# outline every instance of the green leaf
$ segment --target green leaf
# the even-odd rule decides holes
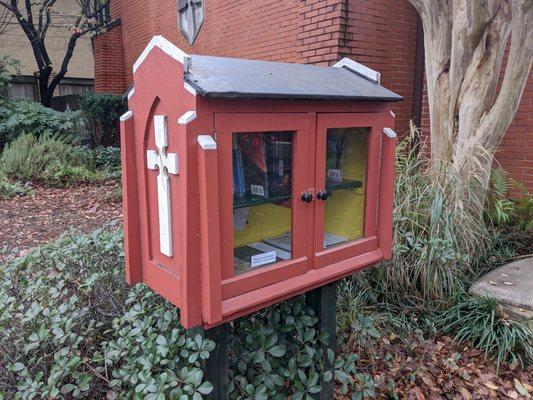
[[[205,382],[199,387],[198,387],[197,391],[202,394],[210,394],[213,389],[213,385],[209,382]]]
[[[284,345],[278,345],[269,349],[268,352],[275,357],[281,357],[286,353],[286,349]]]
[[[66,394],[67,394],[71,392],[75,389],[75,386],[72,384],[66,384],[61,387],[61,393]]]
[[[11,370],[14,372],[18,372],[24,369],[25,369],[25,365],[21,363],[16,363],[12,365]]]

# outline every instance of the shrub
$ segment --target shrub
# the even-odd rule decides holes
[[[46,169],[43,179],[45,184],[52,187],[62,187],[75,184],[91,183],[99,181],[103,179],[102,175],[98,172],[93,171],[88,169],[84,166],[74,166],[67,164],[58,164],[54,163]]]
[[[8,101],[0,113],[0,150],[8,143],[23,133],[30,133],[36,136],[64,135],[72,133],[75,121],[78,116],[77,112],[71,111],[59,112],[43,106],[39,103],[27,100]]]
[[[104,148],[92,150],[73,146],[66,140],[58,136],[43,135],[38,138],[30,134],[25,134],[20,136],[8,145],[3,151],[0,166],[0,170],[9,178],[13,180],[31,181],[39,181],[49,186],[58,187],[79,183],[89,183],[111,178],[116,178],[120,176],[120,153],[118,149],[112,148]]]
[[[48,245],[35,249],[25,256],[10,261],[0,267],[0,398],[18,399],[41,398],[176,399],[199,399],[211,390],[211,385],[205,381],[200,365],[201,360],[207,358],[214,345],[211,341],[187,335],[180,323],[177,309],[143,285],[128,287],[124,281],[124,258],[121,232],[102,229],[91,234],[77,237],[65,236]],[[230,352],[231,399],[309,399],[308,395],[320,391],[319,379],[323,376],[327,380],[336,379],[341,382],[340,392],[373,394],[371,377],[356,374],[355,356],[334,359],[332,352],[327,354],[334,367],[328,370],[322,363],[321,341],[327,339],[315,330],[316,318],[299,297],[234,322],[231,327]]]
[[[12,182],[5,178],[0,170],[0,199],[5,198],[9,198],[17,196],[22,196],[27,195],[32,193],[32,189],[27,185],[23,184],[19,182]]]
[[[526,196],[528,197],[524,197],[517,201],[516,210],[516,214],[517,218],[518,226],[524,230],[529,232],[533,231],[533,196],[531,195]]]
[[[97,147],[92,150],[92,154],[94,162],[94,168],[105,173],[110,177],[120,177],[121,171],[121,157],[120,148],[116,147],[112,147]]]
[[[127,106],[122,97],[108,93],[99,94],[87,93],[83,98],[81,104],[81,109],[83,117],[86,122],[91,147],[106,146],[119,146],[119,117],[127,110]]]
[[[0,109],[5,103],[8,99],[9,90],[11,83],[12,78],[12,74],[11,70],[15,70],[15,72],[19,72],[20,63],[16,60],[8,56],[4,56],[0,58]]]
[[[54,164],[63,164],[70,163],[72,159],[72,147],[57,136],[52,136],[44,135],[38,138],[31,134],[23,134],[8,145],[3,151],[1,168],[7,177],[17,180],[33,180],[31,179],[43,180],[47,170]]]
[[[232,356],[230,360],[230,399],[309,399],[311,394],[320,392],[321,388],[319,381],[321,377],[328,381],[335,378],[344,384],[343,393],[348,393],[349,373],[355,373],[354,361],[355,357],[350,357],[346,360],[334,359],[333,351],[327,355],[334,369],[328,371],[322,361],[323,354],[319,344],[328,339],[324,334],[320,335],[315,328],[317,320],[312,311],[304,305],[301,297],[274,306],[234,322],[231,330],[230,349]]]
[[[486,354],[495,356],[499,365],[503,361],[513,361],[528,364],[533,362],[533,332],[524,324],[510,320],[505,317],[496,301],[485,297],[474,297],[466,295],[460,301],[439,317],[438,324],[444,333],[449,333],[455,335],[455,340],[460,342],[469,341],[480,349],[484,350]]]
[[[130,288],[124,283],[123,268],[122,235],[118,232],[99,230],[90,235],[78,237],[64,237],[54,243],[33,251],[25,257],[14,260],[0,268],[0,382],[0,393],[10,399],[45,398],[111,398],[130,399],[134,398],[159,399],[162,392],[171,398],[178,398],[182,395],[198,398],[200,394],[209,392],[210,385],[204,382],[199,360],[206,357],[213,344],[206,340],[188,338],[179,324],[179,316],[175,308],[142,286]]]

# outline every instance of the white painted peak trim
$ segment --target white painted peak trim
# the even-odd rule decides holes
[[[397,136],[396,132],[390,128],[387,127],[383,129],[384,134],[388,137],[391,138],[396,138]]]
[[[338,68],[345,68],[359,75],[377,83],[380,84],[380,73],[367,67],[364,65],[352,60],[348,58],[344,58],[339,61],[332,66]]]
[[[129,110],[120,117],[120,121],[125,121],[131,118],[132,116],[133,118],[133,112],[130,110]]]
[[[198,95],[197,94],[196,90],[189,84],[186,82],[184,82],[184,88],[194,96]]]
[[[217,148],[217,144],[211,135],[198,135],[197,140],[202,149],[207,150],[216,150]]]
[[[142,64],[149,54],[155,47],[159,48],[171,57],[183,64],[186,56],[188,58],[187,54],[180,49],[162,36],[158,35],[153,37],[149,43],[143,51],[133,66],[133,72],[134,74],[141,64]]]
[[[178,124],[182,125],[186,125],[191,122],[195,120],[197,116],[196,111],[188,111],[182,115],[178,120]]]
[[[129,101],[134,94],[135,92],[135,88],[133,87],[128,93],[127,97],[128,101]]]

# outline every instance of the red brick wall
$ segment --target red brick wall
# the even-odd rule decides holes
[[[523,183],[530,194],[533,194],[533,73],[530,73],[528,82],[525,88],[519,108],[514,118],[498,151],[496,159],[501,166],[510,173],[513,178]],[[512,194],[519,195],[521,190],[514,188]]]
[[[342,57],[347,56],[381,72],[382,84],[403,96],[405,100],[393,107],[397,117],[397,131],[401,134],[407,131],[412,114],[416,32],[416,13],[407,0],[214,0],[206,1],[206,21],[193,47],[189,46],[179,32],[177,25],[177,8],[175,0],[150,0],[140,1],[112,0],[112,16],[121,18],[123,26],[95,39],[96,91],[110,91],[121,93],[124,86],[131,84],[133,64],[151,38],[160,33],[188,53],[218,55],[246,58],[330,65]],[[523,181],[528,189],[533,193],[533,82],[530,78],[518,113],[498,153],[498,160],[515,178]],[[428,128],[427,96],[424,92],[422,127],[427,134]],[[112,45],[99,43],[111,41],[119,43],[117,37],[122,33],[123,53]],[[124,78],[120,77],[120,64],[123,64]]]
[[[93,50],[95,69],[95,85],[94,90],[101,93],[105,92],[121,94],[126,90],[123,53],[122,28],[120,25],[112,28],[107,32],[101,36],[97,37],[93,39]]]
[[[380,72],[382,85],[390,89],[404,97],[404,101],[396,104],[392,109],[396,114],[396,129],[400,135],[404,133],[409,129],[409,122],[412,117],[413,84],[415,59],[416,39],[416,12],[407,0],[348,0],[348,9],[346,31],[341,50],[341,56],[349,57]]]
[[[187,52],[198,54],[220,55],[244,58],[297,62],[299,58],[297,47],[297,36],[300,0],[242,0],[238,1],[222,0],[211,0],[205,2],[207,17],[193,48],[189,45],[179,32],[177,24],[177,6],[175,0],[127,1],[127,8],[124,0],[114,0],[113,17],[120,17],[122,22],[124,50],[124,59],[126,83],[130,85],[132,78],[132,66],[146,45],[154,35],[162,35]]]
[[[308,0],[301,2],[301,7],[300,5],[297,38],[298,42],[298,51],[300,55],[300,62],[304,63],[322,65],[330,65],[339,60],[340,43],[344,33],[344,28],[346,20],[346,0]]]

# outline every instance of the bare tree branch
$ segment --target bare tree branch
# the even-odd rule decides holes
[[[51,100],[54,90],[67,73],[69,64],[72,58],[78,39],[87,34],[97,32],[105,28],[112,22],[105,11],[109,6],[109,0],[105,1],[77,0],[79,8],[73,16],[75,19],[71,28],[66,50],[59,69],[54,77],[50,80],[53,70],[53,66],[46,47],[46,35],[49,28],[53,23],[53,17],[52,10],[57,0],[44,0],[37,2],[30,0],[24,0],[25,15],[19,8],[17,0],[0,0],[0,6],[16,19],[26,35],[31,45],[38,68],[38,76],[41,98],[41,102],[46,105],[50,105]],[[34,15],[34,7],[39,6],[38,10]]]
[[[0,35],[2,34],[11,23],[13,16],[12,12],[6,8],[2,7],[0,7]]]

